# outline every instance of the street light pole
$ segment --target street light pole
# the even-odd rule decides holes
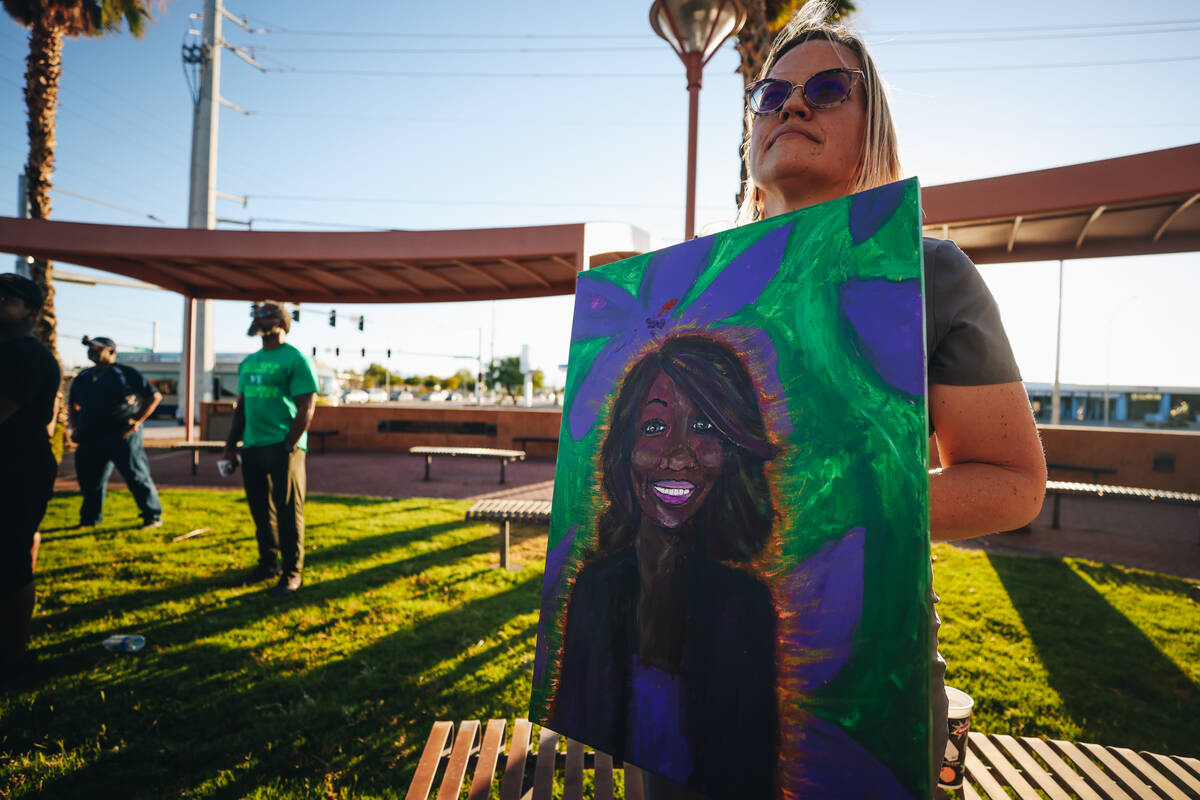
[[[692,239],[695,232],[695,207],[699,92],[701,88],[703,68],[725,40],[739,31],[746,20],[747,12],[741,0],[654,0],[650,10],[650,21],[652,29],[669,44],[685,66],[689,102],[687,163],[684,241]]]
[[[684,241],[689,241],[694,237],[695,223],[697,154],[698,144],[698,107],[703,65],[700,53],[686,53],[684,59],[689,97],[688,134],[687,173]]]

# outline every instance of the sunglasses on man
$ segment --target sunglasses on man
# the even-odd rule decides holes
[[[838,105],[849,98],[855,85],[865,74],[861,69],[834,68],[816,73],[799,85],[783,79],[769,78],[758,81],[746,88],[749,109],[759,116],[778,112],[796,89],[800,90],[806,104],[812,109],[823,109]]]

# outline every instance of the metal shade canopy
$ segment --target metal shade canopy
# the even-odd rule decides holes
[[[744,5],[738,0],[655,0],[650,11],[650,22],[654,32],[668,42],[682,60],[686,54],[698,54],[702,65],[709,60],[726,38],[737,33],[745,22],[747,15]]]

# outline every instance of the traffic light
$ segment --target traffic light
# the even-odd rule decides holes
[[[340,347],[335,347],[335,356],[340,356]]]
[[[291,310],[291,315],[293,322],[300,322],[300,312],[299,308]]]
[[[329,314],[329,327],[336,327],[336,310],[331,310]]]
[[[317,347],[313,345],[312,352],[312,356],[315,358],[317,355]]]
[[[366,351],[365,348],[361,348],[361,357],[364,357],[365,359],[365,355]]]
[[[388,348],[386,352],[388,360],[392,357],[392,352],[390,348]]]
[[[364,330],[364,317],[360,315],[358,319],[358,329],[360,332]]]

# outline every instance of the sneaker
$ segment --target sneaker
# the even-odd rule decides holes
[[[302,584],[302,579],[300,575],[292,576],[281,576],[278,581],[275,587],[272,588],[269,593],[272,598],[280,599],[288,597],[295,594],[300,588]]]
[[[162,527],[163,523],[162,519],[153,519],[149,520],[145,520],[140,530],[147,530]]]
[[[259,564],[248,573],[234,581],[234,586],[246,586],[259,583],[269,579],[275,578],[281,575],[281,568],[277,565],[269,565]]]

